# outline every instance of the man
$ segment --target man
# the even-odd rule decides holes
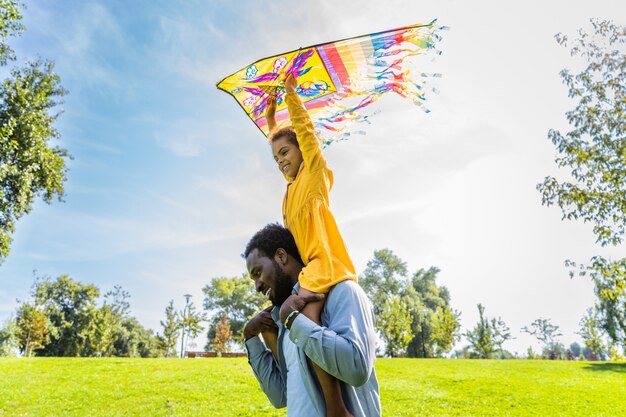
[[[270,224],[255,234],[248,244],[244,253],[248,271],[255,284],[256,290],[267,295],[273,306],[260,312],[247,323],[244,329],[244,337],[250,365],[263,390],[272,404],[278,409],[287,406],[288,416],[299,417],[324,416],[326,410],[321,389],[308,363],[307,358],[341,381],[342,396],[348,410],[356,417],[372,417],[381,416],[379,388],[374,368],[376,344],[373,309],[361,287],[353,281],[343,281],[332,288],[328,294],[316,294],[306,297],[298,296],[298,276],[303,266],[291,233],[279,224]],[[325,305],[321,317],[322,327],[298,312],[309,302],[320,300],[325,297]],[[277,343],[270,349],[258,335],[262,333],[268,336],[277,334]]]

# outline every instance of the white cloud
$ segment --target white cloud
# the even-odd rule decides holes
[[[101,89],[117,88],[120,82],[116,78],[112,64],[103,60],[103,49],[107,51],[116,49],[121,51],[126,41],[126,36],[116,19],[104,5],[94,2],[90,2],[61,8],[53,11],[49,9],[52,4],[30,4],[26,14],[29,25],[25,36],[35,36],[41,32],[48,39],[46,51],[39,51],[45,53],[56,61],[59,69],[66,77],[82,81],[77,86],[89,86]],[[63,16],[60,22],[58,13],[60,9]]]

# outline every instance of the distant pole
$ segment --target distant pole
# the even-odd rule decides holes
[[[182,325],[181,346],[181,352],[180,354],[182,359],[184,357],[184,353],[186,326],[187,317],[186,317],[189,306],[189,301],[192,296],[193,295],[187,294],[183,295],[186,299],[186,304],[183,310]]]

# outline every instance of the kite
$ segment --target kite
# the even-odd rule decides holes
[[[414,71],[416,57],[423,54],[441,54],[435,45],[440,39],[439,30],[447,29],[433,21],[428,24],[419,24],[367,35],[302,48],[256,61],[217,83],[217,87],[234,97],[249,117],[266,136],[269,132],[265,113],[268,97],[275,96],[277,101],[276,120],[278,124],[290,118],[284,100],[284,81],[289,73],[293,73],[298,81],[297,91],[312,119],[324,147],[335,141],[348,138],[351,134],[364,132],[354,130],[355,122],[370,122],[363,109],[388,92],[393,92],[421,107],[425,99],[427,80],[441,74],[427,74],[419,70]]]

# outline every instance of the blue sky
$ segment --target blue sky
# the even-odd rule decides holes
[[[521,353],[535,341],[518,330],[541,316],[562,327],[565,344],[577,339],[578,321],[593,302],[592,285],[583,279],[570,279],[562,263],[567,258],[583,262],[595,254],[621,256],[625,248],[597,248],[589,226],[561,221],[558,209],[542,207],[535,186],[546,175],[558,173],[553,164],[555,152],[546,135],[549,128],[567,129],[564,114],[572,105],[557,73],[577,64],[552,38],[559,31],[572,34],[592,17],[613,18],[624,16],[625,7],[617,1],[574,1],[509,3],[493,1],[463,2],[364,1],[354,2],[304,1],[62,1],[43,0],[29,3],[23,17],[28,30],[13,44],[20,58],[52,58],[68,92],[57,126],[63,137],[59,144],[72,154],[64,203],[36,203],[33,212],[19,221],[10,255],[0,267],[0,320],[14,312],[17,298],[27,299],[35,269],[38,275],[54,277],[64,274],[99,286],[104,293],[118,284],[131,293],[132,312],[145,325],[158,332],[164,309],[171,298],[181,307],[188,292],[197,304],[203,303],[201,289],[212,277],[241,275],[246,267],[240,255],[249,237],[264,224],[279,220],[284,181],[275,167],[265,140],[232,99],[214,87],[217,81],[256,59],[304,46],[437,19],[451,29],[443,34],[441,57],[423,62],[425,71],[444,74],[437,84],[440,94],[429,96],[429,114],[393,96],[381,98],[366,136],[333,145],[325,152],[337,179],[331,197],[332,207],[359,273],[377,248],[390,248],[409,264],[410,271],[437,265],[441,270],[438,281],[450,289],[453,307],[461,311],[464,332],[477,320],[476,303],[483,303],[489,316],[502,316],[517,337],[505,347]]]

